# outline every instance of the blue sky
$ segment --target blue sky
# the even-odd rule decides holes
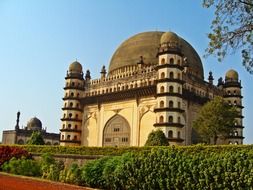
[[[226,58],[223,63],[219,63],[212,56],[204,60],[203,55],[208,43],[207,34],[210,30],[210,24],[213,17],[213,11],[201,7],[202,0],[191,1],[187,0],[158,0],[154,1],[148,0],[105,0],[21,0],[0,0],[0,62],[1,70],[0,79],[1,83],[0,104],[0,131],[14,128],[17,110],[21,110],[21,119],[20,124],[24,126],[30,118],[35,116],[39,118],[49,132],[59,132],[61,113],[64,79],[69,64],[77,59],[83,66],[84,70],[90,69],[92,78],[98,78],[102,65],[108,66],[113,53],[122,42],[134,34],[147,31],[173,31],[186,40],[193,46],[202,58],[206,79],[210,70],[212,71],[216,82],[219,77],[224,75],[226,71],[232,68],[238,71],[243,84],[243,103],[245,107],[243,113],[245,117],[244,122],[244,134],[245,138],[244,144],[253,144],[253,132],[252,123],[253,103],[252,99],[253,89],[252,81],[253,76],[246,72],[241,63],[240,54],[232,55]]]

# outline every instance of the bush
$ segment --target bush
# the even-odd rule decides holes
[[[72,184],[80,185],[82,184],[81,179],[81,170],[77,164],[75,163],[74,163],[69,167],[71,168],[64,168],[64,170],[61,170],[60,173],[59,177],[59,181]]]
[[[42,157],[41,162],[40,162],[42,174],[42,178],[51,180],[56,181],[60,180],[59,179],[60,173],[64,168],[64,163],[61,161],[56,161],[51,154],[45,153],[47,154],[43,154]]]
[[[39,131],[33,131],[33,132],[30,138],[27,143],[27,144],[34,145],[44,145],[45,143],[41,132]]]
[[[0,168],[1,166],[1,165],[8,161],[12,158],[14,157],[17,158],[26,157],[24,158],[29,158],[31,157],[29,153],[27,153],[29,152],[20,147],[10,146],[0,146]]]
[[[148,138],[145,144],[145,146],[167,146],[169,145],[168,140],[165,135],[161,130],[155,130],[157,131],[152,131],[148,136]]]
[[[91,187],[96,187],[101,188],[105,186],[105,180],[103,177],[103,172],[105,165],[106,161],[111,158],[109,157],[105,157],[97,160],[91,161],[90,161],[86,164],[83,166],[82,171],[82,175],[81,173],[82,178],[82,182]]]
[[[2,171],[14,174],[28,176],[41,176],[41,172],[39,163],[37,161],[30,159],[28,159],[23,157],[20,159],[18,159],[14,157],[9,161],[4,163],[1,168],[2,168]]]
[[[106,189],[118,189],[122,190],[129,189],[141,189],[145,190],[152,189],[226,189],[250,189],[253,185],[253,174],[252,170],[253,162],[253,150],[249,151],[244,149],[234,152],[234,146],[229,146],[231,149],[218,148],[214,149],[209,149],[202,146],[196,146],[194,147],[190,147],[191,152],[186,151],[181,148],[156,148],[136,153],[130,153],[114,157],[109,157],[90,162],[85,166],[83,167],[82,180],[88,185],[92,187]]]

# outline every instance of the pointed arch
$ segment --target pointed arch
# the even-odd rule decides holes
[[[103,133],[103,146],[130,146],[130,126],[128,122],[125,118],[118,114],[117,114],[110,119],[109,119],[104,128]]]

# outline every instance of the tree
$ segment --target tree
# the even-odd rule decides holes
[[[227,104],[222,97],[215,97],[215,98],[204,105],[200,110],[196,119],[193,123],[193,129],[195,129],[197,133],[201,140],[205,142],[210,144],[211,140],[214,144],[216,144],[219,137],[224,138],[233,130],[232,126],[234,126],[236,116],[238,116],[238,113],[235,107]]]
[[[155,130],[157,131],[152,131],[148,136],[148,138],[145,144],[145,146],[165,146],[169,145],[168,140],[165,135],[161,130]]]
[[[249,72],[253,74],[253,0],[203,0],[203,6],[207,8],[214,7],[215,9],[215,17],[212,22],[211,26],[212,32],[208,34],[209,41],[209,45],[206,51],[206,56],[213,54],[218,57],[218,61],[222,61],[225,56],[232,53],[232,54],[238,51],[241,51],[242,59],[242,63]]]
[[[44,145],[45,143],[42,135],[41,132],[37,131],[34,131],[31,136],[29,140],[28,139],[27,144],[34,145]]]

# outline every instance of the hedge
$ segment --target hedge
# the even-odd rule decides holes
[[[182,146],[175,146],[153,147],[96,147],[74,146],[58,146],[38,145],[14,145],[10,147],[19,147],[29,152],[30,153],[39,153],[62,154],[85,155],[95,155],[114,156],[118,156],[128,152],[136,152],[149,151],[152,149],[165,149],[172,150],[172,149],[189,153],[189,154],[199,152],[233,152],[241,150],[253,151],[253,145],[228,145],[210,146],[204,145]],[[5,145],[0,145],[0,147],[3,146]]]
[[[109,187],[107,182],[107,175],[104,175],[106,166],[109,161],[110,164],[113,157],[106,160],[102,159],[90,162],[89,165],[85,165],[83,169],[83,176],[84,184],[97,188],[121,190],[133,190],[138,189],[142,190],[165,189],[177,190],[186,189],[194,189],[198,190],[213,189],[232,190],[230,189],[243,190],[252,189],[253,185],[253,150],[241,149],[235,148],[230,146],[229,149],[222,147],[201,151],[191,152],[180,149],[171,150],[173,149],[156,148],[149,151],[131,154],[127,161],[121,162],[114,162],[114,166],[110,171],[111,175],[109,179],[110,183]],[[87,173],[93,174],[87,177]],[[120,156],[123,161],[124,155]],[[100,179],[99,181],[95,179]]]

